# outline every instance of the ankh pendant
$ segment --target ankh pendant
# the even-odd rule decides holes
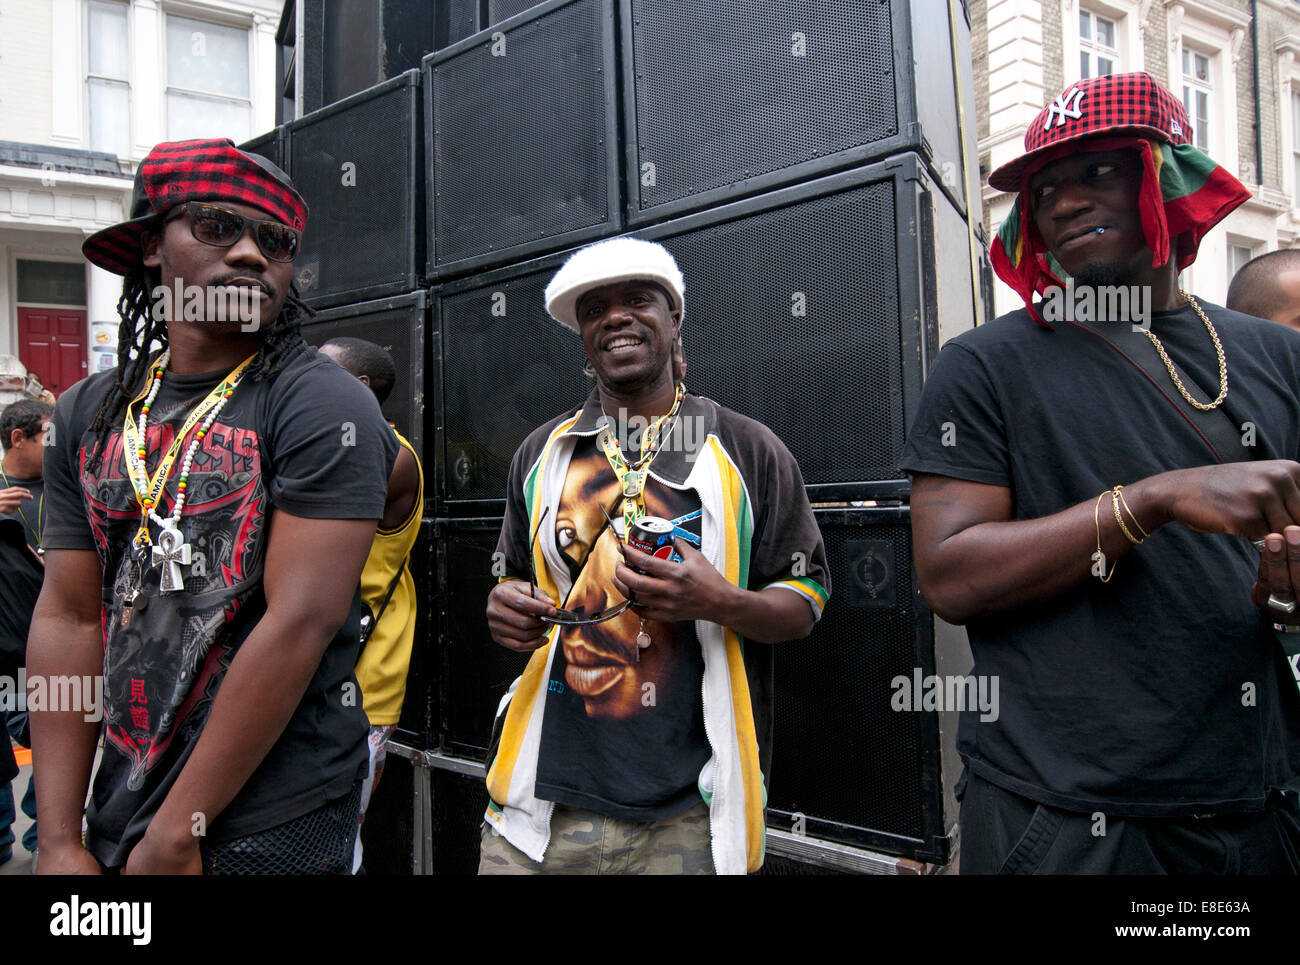
[[[191,561],[191,545],[185,542],[183,536],[173,521],[169,520],[160,533],[157,545],[153,547],[152,564],[161,567],[160,592],[165,594],[177,592],[184,589],[183,576],[181,565],[189,565]]]

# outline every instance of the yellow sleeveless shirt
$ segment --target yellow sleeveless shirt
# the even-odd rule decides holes
[[[414,580],[406,563],[418,535],[423,505],[423,474],[419,459],[408,440],[394,430],[400,443],[416,460],[419,485],[413,509],[407,519],[394,530],[378,529],[363,570],[360,583],[362,599],[374,614],[378,609],[396,573],[402,568],[402,574],[356,665],[355,672],[363,697],[363,708],[372,726],[396,724],[400,716],[413,644],[416,616],[416,598]]]

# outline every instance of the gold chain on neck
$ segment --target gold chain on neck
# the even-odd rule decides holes
[[[1179,288],[1179,293],[1183,296],[1203,322],[1213,341],[1217,356],[1221,387],[1217,398],[1208,404],[1199,402],[1191,397],[1175,370],[1174,366],[1158,337],[1149,329],[1143,330],[1158,352],[1173,382],[1182,396],[1189,404],[1202,411],[1211,411],[1223,402],[1228,392],[1228,380],[1225,354],[1219,338],[1210,320],[1190,294]]]

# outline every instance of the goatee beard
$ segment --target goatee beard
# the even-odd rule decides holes
[[[1087,265],[1072,277],[1076,287],[1100,287],[1115,286],[1124,282],[1128,273],[1127,266],[1114,262],[1105,262]]]

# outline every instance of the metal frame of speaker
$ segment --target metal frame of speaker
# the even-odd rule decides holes
[[[423,116],[420,94],[421,73],[415,69],[306,115],[288,124],[287,154],[293,179],[312,210],[304,237],[304,247],[295,264],[295,280],[303,300],[314,307],[326,307],[407,293],[422,286],[425,263],[425,190]],[[331,161],[327,179],[322,171],[311,171],[301,153],[306,150],[308,130],[329,122],[346,123],[340,116],[365,109],[371,102],[395,92],[404,107],[407,141],[404,152],[397,151],[384,162],[390,170],[395,165],[401,172],[401,181],[396,190],[385,194],[399,205],[405,205],[405,212],[376,210],[365,213],[364,224],[402,232],[400,256],[381,259],[388,273],[384,280],[341,286],[338,281],[320,277],[320,269],[311,258],[318,249],[312,227],[314,222],[338,218],[339,208],[316,194],[311,178],[319,175],[346,190],[355,187],[344,180],[350,175],[357,180],[375,174],[369,170],[347,172],[342,165],[353,159],[341,158],[337,166]]]
[[[922,596],[912,560],[909,508],[904,505],[814,510],[828,550],[833,592],[822,618],[809,640],[776,646],[773,703],[775,737],[768,792],[767,826],[780,838],[787,853],[797,854],[809,840],[894,856],[904,862],[946,864],[954,854],[957,806],[953,789],[962,767],[956,749],[957,711],[900,710],[894,707],[897,679],[963,676],[972,665],[965,631],[935,617]]]
[[[890,391],[901,396],[899,411],[877,415],[881,425],[888,428],[888,453],[871,457],[882,462],[875,477],[821,481],[809,473],[810,441],[786,437],[785,441],[803,467],[812,500],[903,499],[911,488],[902,470],[884,468],[883,459],[897,460],[918,404],[922,382],[943,340],[973,325],[974,303],[968,243],[954,244],[953,238],[969,238],[963,218],[936,186],[921,158],[908,153],[876,164],[836,174],[634,232],[634,236],[660,241],[676,251],[686,277],[688,309],[684,329],[688,386],[763,422],[763,414],[711,386],[708,366],[697,365],[702,326],[715,341],[726,337],[726,318],[701,315],[689,292],[701,290],[676,240],[698,230],[715,228],[722,241],[742,219],[832,197],[880,182],[890,182],[897,229],[885,233],[897,246],[892,256],[896,278],[874,277],[863,267],[862,284],[888,285],[897,293],[897,326],[884,332],[880,350],[893,360],[888,377],[898,383]],[[468,330],[452,316],[454,300],[466,293],[506,297],[517,339],[495,338],[491,345],[499,360],[528,365],[555,356],[554,339],[572,342],[573,371],[566,380],[580,386],[581,340],[547,316],[540,302],[519,307],[507,297],[511,285],[532,290],[568,256],[563,253],[447,283],[434,291],[434,327],[437,333],[431,390],[435,419],[433,449],[439,516],[498,516],[504,511],[506,440],[512,453],[527,433],[549,417],[581,404],[587,390],[569,389],[523,407],[506,399],[496,400],[493,418],[519,420],[518,426],[497,426],[510,434],[509,440],[452,439],[449,432],[466,400],[449,397],[453,365],[479,364],[482,348],[475,343],[460,343]],[[758,368],[743,388],[772,408],[780,392],[807,391],[809,385],[758,380]],[[779,378],[780,340],[770,345],[736,345],[736,352],[769,352]],[[872,400],[821,400],[848,414]],[[779,310],[772,308],[772,338],[795,338],[778,327]],[[865,351],[867,335],[859,332],[859,341],[841,346],[844,353]],[[481,326],[490,306],[486,303],[473,313],[473,324]],[[785,309],[784,325],[805,324]],[[472,450],[494,443],[488,470],[488,456]],[[878,401],[892,406],[887,392]],[[501,497],[486,495],[497,486]]]
[[[614,14],[611,0],[548,0],[425,57],[422,67],[425,79],[425,148],[429,181],[427,212],[428,259],[425,276],[431,280],[446,279],[591,241],[616,231],[621,225],[621,203],[618,137],[617,65]],[[605,170],[603,200],[605,215],[600,221],[552,235],[539,234],[525,241],[510,235],[509,226],[527,212],[522,210],[502,211],[495,224],[503,232],[493,240],[483,239],[475,253],[445,257],[446,242],[439,243],[449,229],[439,230],[440,219],[448,220],[442,213],[439,151],[457,143],[456,132],[449,132],[439,104],[437,73],[462,58],[490,53],[498,39],[508,46],[519,32],[557,12],[583,4],[596,7],[603,48],[598,59],[606,113],[599,130]],[[537,151],[535,168],[541,170],[557,165],[553,144],[539,143],[532,145]],[[501,125],[509,125],[511,114],[524,108],[508,97],[499,100]],[[560,59],[543,63],[557,81],[563,79]],[[552,208],[559,213],[570,206],[566,198],[554,198]],[[561,138],[573,138],[574,132],[567,128],[557,132]],[[577,164],[580,153],[576,144],[572,160]],[[504,65],[510,64],[509,54],[498,59]]]
[[[648,138],[637,99],[699,133],[700,165],[714,162],[720,152],[708,149],[707,132],[718,128],[716,117],[689,115],[693,104],[709,104],[709,98],[673,96],[660,88],[658,105],[646,87],[652,84],[659,65],[647,63],[637,32],[655,29],[660,19],[645,8],[657,4],[676,5],[676,0],[618,0],[621,26],[621,76],[625,133],[623,166],[627,191],[625,218],[629,226],[643,225],[909,151],[918,152],[931,166],[940,187],[964,215],[969,188],[964,179],[950,31],[959,31],[959,48],[969,49],[969,16],[964,7],[959,22],[951,24],[949,0],[877,0],[871,7],[887,6],[890,13],[893,89],[896,118],[894,133],[836,150],[814,147],[800,160],[752,175],[749,168],[719,174],[714,185],[658,201],[644,191],[645,163],[656,164],[654,186],[662,186],[658,170],[682,170],[690,144],[666,131],[665,147],[676,152],[670,161],[642,157]],[[764,38],[752,4],[736,2],[749,10],[744,18],[715,3],[676,7],[695,20],[690,33],[702,42],[711,42],[716,57],[739,57],[732,73],[744,74],[756,58],[745,58],[741,45],[728,42],[727,30],[741,29]],[[756,148],[799,137],[797,118],[774,108],[764,121],[748,131]],[[839,16],[842,5],[813,0],[770,1],[779,14],[771,19],[797,26],[812,19],[807,3],[828,16]],[[659,43],[673,69],[696,71],[689,53],[670,41]],[[834,99],[845,94],[836,88],[815,99],[819,116],[834,111]],[[796,57],[790,39],[777,39],[772,49]],[[754,85],[770,103],[773,91],[756,74]],[[857,126],[846,117],[840,127],[849,132]],[[727,142],[734,147],[743,141],[732,133]],[[813,46],[820,38],[809,35],[803,42]],[[858,76],[873,76],[864,63]],[[814,48],[804,55],[808,63],[816,53]],[[937,30],[938,22],[949,24],[949,30]]]
[[[281,125],[248,140],[238,146],[240,150],[250,153],[255,153],[267,158],[289,174],[286,158],[288,152],[287,143],[287,129],[286,125]]]
[[[406,340],[405,348],[411,362],[408,372],[398,365],[397,380],[392,393],[381,407],[384,414],[411,443],[423,463],[425,459],[424,439],[425,409],[425,369],[427,364],[425,335],[429,321],[429,294],[425,289],[407,294],[355,303],[319,311],[302,326],[303,337],[311,344],[318,346],[332,337],[341,336],[364,338],[375,341],[368,317],[391,312],[410,312],[418,322],[401,331]],[[426,502],[430,482],[426,471]],[[410,397],[406,405],[400,402],[404,395]],[[327,326],[328,334],[321,336]]]

